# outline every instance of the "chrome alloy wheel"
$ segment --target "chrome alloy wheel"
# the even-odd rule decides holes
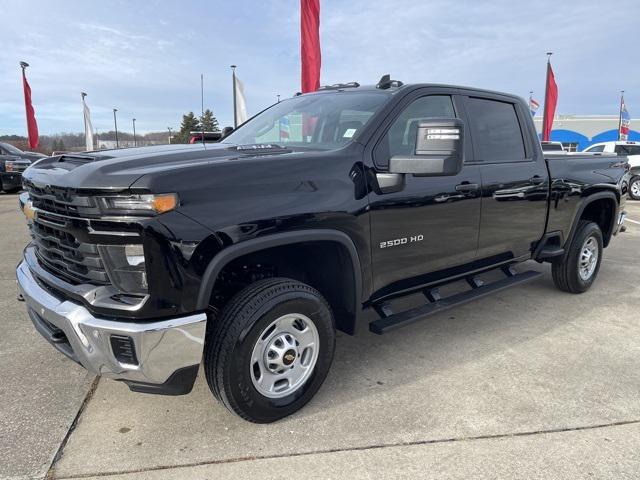
[[[253,384],[260,394],[270,398],[281,398],[293,393],[301,387],[310,376],[313,371],[317,361],[320,342],[318,331],[311,319],[304,315],[296,313],[292,313],[280,317],[271,323],[260,335],[253,349],[250,366],[250,373]]]
[[[636,180],[631,183],[631,187],[630,188],[632,193],[635,198],[640,198],[640,180]]]
[[[580,256],[578,267],[580,278],[584,281],[588,281],[595,271],[598,261],[598,243],[595,237],[588,237],[582,246]]]

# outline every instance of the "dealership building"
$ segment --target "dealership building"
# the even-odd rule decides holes
[[[606,141],[614,141],[618,139],[618,125],[619,119],[617,115],[557,115],[555,116],[550,140],[562,142],[566,149],[570,151],[581,151],[593,144]],[[628,140],[635,141],[640,141],[640,131],[632,129],[635,126],[640,129],[640,119],[631,119],[631,128],[629,133]],[[539,133],[542,131],[542,115],[535,115],[534,122]]]

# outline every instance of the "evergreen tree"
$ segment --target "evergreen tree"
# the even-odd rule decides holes
[[[200,118],[200,122],[201,128],[206,132],[216,132],[220,130],[218,122],[212,111],[210,109],[206,109],[203,114]]]
[[[172,143],[189,143],[190,131],[197,131],[201,129],[199,120],[192,111],[187,114],[183,115],[180,131],[172,138]]]

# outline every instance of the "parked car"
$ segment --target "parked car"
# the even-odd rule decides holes
[[[623,227],[628,164],[623,156],[544,156],[527,104],[518,96],[469,88],[428,84],[406,85],[385,77],[375,86],[339,84],[276,103],[215,144],[174,145],[86,153],[46,159],[27,170],[21,202],[33,239],[16,271],[19,287],[35,329],[62,353],[96,374],[126,382],[132,391],[173,395],[190,393],[200,366],[214,396],[243,419],[269,423],[297,411],[316,394],[331,367],[337,330],[353,335],[364,321],[364,311],[373,309],[380,316],[367,325],[372,333],[383,334],[455,306],[540,276],[539,271],[518,271],[513,267],[528,260],[551,263],[554,284],[564,292],[582,293],[594,285],[602,260],[602,252]],[[404,311],[397,301],[415,292],[424,294],[425,304]],[[438,287],[458,280],[468,289],[443,298]],[[488,271],[502,272],[502,279],[484,283]]]
[[[585,153],[595,154],[612,153],[626,156],[631,169],[631,177],[629,183],[629,197],[635,200],[640,200],[640,142],[632,141],[608,141],[594,144],[584,150]]]
[[[542,141],[541,144],[542,151],[546,153],[563,154],[567,153],[563,146],[561,142],[551,141]]]
[[[22,172],[33,162],[46,156],[36,152],[25,152],[8,143],[0,142],[0,177],[1,189],[7,192],[14,192],[20,190],[22,183]]]
[[[191,131],[190,134],[189,143],[191,144],[199,142],[202,143],[204,135],[204,143],[216,143],[220,141],[223,135],[222,132],[211,132]]]

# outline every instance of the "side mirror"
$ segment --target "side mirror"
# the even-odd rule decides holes
[[[450,119],[444,118],[427,118],[419,121],[416,134],[414,155],[405,156],[392,156],[389,162],[389,172],[397,174],[412,174],[416,176],[440,176],[455,175],[460,172],[464,158],[464,126],[462,120],[455,118]]]
[[[222,131],[221,139],[223,139],[229,135],[234,131],[233,127],[227,126],[228,127],[224,127]]]

